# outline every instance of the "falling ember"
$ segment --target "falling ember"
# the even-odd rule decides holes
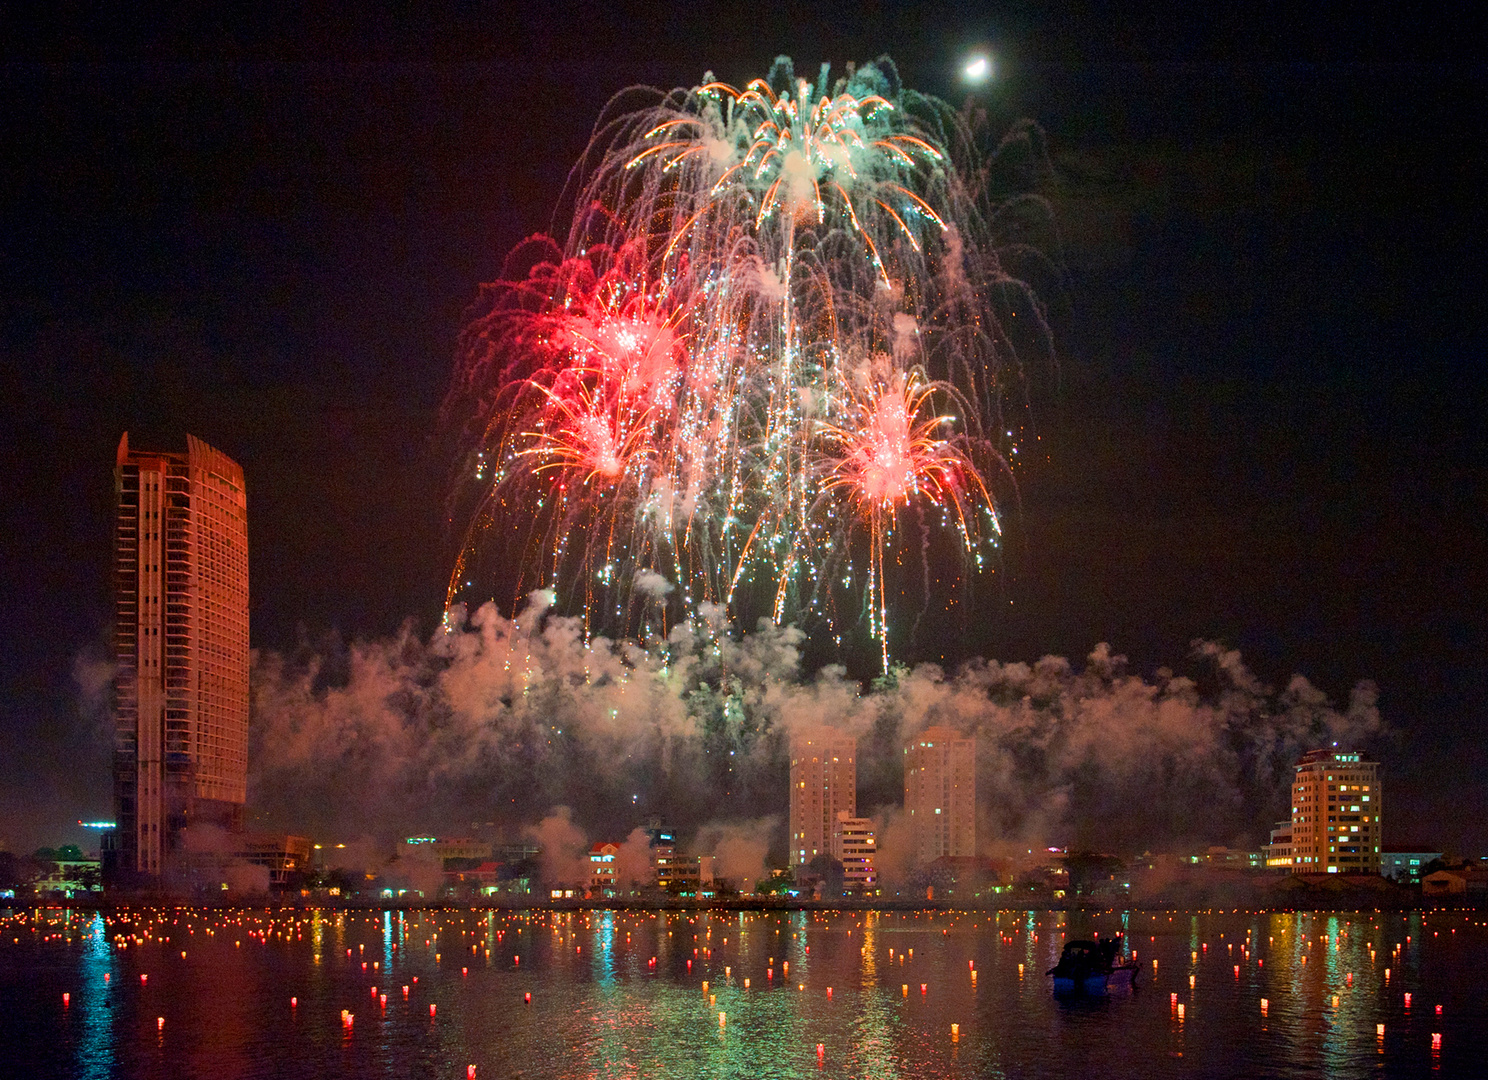
[[[691,617],[704,602],[749,625],[757,616],[868,631],[888,665],[891,613],[905,603],[944,604],[995,560],[1000,528],[992,491],[1008,490],[1022,426],[1004,414],[1024,407],[1027,361],[1049,357],[1047,326],[1031,289],[1006,273],[1001,226],[966,119],[934,99],[903,89],[888,58],[812,84],[781,58],[770,75],[741,89],[711,81],[605,122],[576,170],[566,237],[530,239],[512,253],[504,279],[486,286],[466,331],[444,416],[466,442],[451,506],[466,536],[447,591],[447,606],[488,595],[493,579],[512,582],[514,599],[540,587],[583,616],[585,634],[621,632]],[[961,573],[930,575],[929,566],[958,562]]]

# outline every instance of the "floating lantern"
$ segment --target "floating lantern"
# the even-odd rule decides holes
[[[1432,1033],[1432,1047],[1433,1051],[1438,1051],[1441,1049],[1442,1039],[1442,1035],[1439,1033]]]
[[[909,988],[908,984],[902,984],[902,995],[907,998]]]
[[[1180,1021],[1185,1018],[1185,1006],[1183,1003],[1179,1003],[1177,1007],[1177,1016]]]
[[[531,992],[526,992],[524,995],[524,1004],[530,1005],[532,998]]]
[[[163,1031],[164,1020],[163,1016],[157,1018],[157,1031]],[[1439,1039],[1439,1035],[1437,1038]]]
[[[62,997],[63,1003],[65,1007],[69,1006],[70,1002],[70,992],[63,992]]]
[[[380,1006],[384,1009],[386,1008],[387,1000],[387,996],[384,992],[383,994],[379,995],[379,1002]]]
[[[469,1064],[467,1067],[467,1080],[475,1080],[476,1074],[476,1064]]]
[[[951,1033],[953,1040],[959,1040],[959,1024],[954,1022],[951,1026]]]
[[[1404,1007],[1408,1010],[1411,1006],[1412,997],[1411,993],[1408,992],[1404,994]]]
[[[297,1008],[297,997],[291,996],[291,1008]]]
[[[919,985],[923,996],[927,993],[927,984],[923,983]]]
[[[1339,995],[1333,995],[1331,1000],[1333,1008],[1338,1008],[1340,1003],[1340,999]]]
[[[1176,992],[1172,992],[1174,993],[1170,993],[1170,1005],[1177,1005],[1177,996]]]
[[[719,1024],[720,1028],[726,1027],[726,1012],[720,1011],[719,1016]]]
[[[1439,1004],[1435,1005],[1435,1015],[1442,1016],[1443,1006]]]
[[[833,990],[830,986],[826,988],[826,995],[830,1000],[833,995]]]
[[[743,985],[746,990],[750,988],[750,979],[745,977]]]
[[[1376,1033],[1377,1037],[1383,1039],[1385,1032],[1385,1024],[1379,1022],[1376,1026]]]
[[[148,975],[146,974],[141,974],[140,979],[141,983],[143,984],[147,983]]]
[[[437,1007],[435,1003],[431,1003],[429,1007],[429,1012],[431,1019],[435,1018],[436,1012]]]
[[[1195,987],[1195,977],[1192,973],[1189,977],[1189,984],[1191,990]]]
[[[1024,964],[1019,962],[1018,967],[1018,972],[1021,978],[1024,973]]]

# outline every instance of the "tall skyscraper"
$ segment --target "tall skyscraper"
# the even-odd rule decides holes
[[[240,827],[246,792],[249,689],[248,562],[245,480],[239,464],[200,440],[188,435],[186,454],[132,450],[126,432],[118,447],[115,475],[114,780],[116,827],[111,858],[114,870],[130,876],[158,876],[188,823],[208,822],[230,828]]]
[[[1381,792],[1377,762],[1364,761],[1361,754],[1324,749],[1307,752],[1296,766],[1292,794],[1291,866],[1294,873],[1379,873],[1381,862]]]
[[[917,861],[927,863],[942,856],[972,856],[976,854],[975,831],[975,738],[962,736],[947,726],[934,726],[924,730],[905,745],[905,808],[910,818]]]
[[[790,864],[795,867],[808,864],[818,855],[832,855],[833,837],[838,813],[845,811],[850,817],[856,814],[856,739],[833,728],[819,727],[798,732],[791,738]]]

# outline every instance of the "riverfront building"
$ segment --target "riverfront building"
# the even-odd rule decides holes
[[[113,687],[115,832],[106,838],[105,867],[124,881],[158,877],[187,825],[199,822],[239,830],[246,796],[249,689],[248,550],[244,477],[240,465],[199,439],[188,435],[185,454],[132,449],[126,432],[118,446],[115,469]]]
[[[856,895],[872,895],[877,892],[878,884],[876,865],[876,840],[871,821],[866,818],[856,817],[846,811],[838,811],[833,834],[833,857],[843,865],[843,886],[846,891]]]
[[[1296,766],[1292,794],[1291,865],[1294,873],[1380,873],[1382,801],[1377,762],[1365,761],[1359,753],[1317,749],[1306,754]]]
[[[820,855],[830,855],[833,851],[833,837],[838,815],[845,812],[850,818],[856,814],[856,739],[835,729],[821,727],[797,732],[790,742],[791,765],[790,836],[789,862],[793,866],[804,866]]]
[[[924,730],[904,746],[905,809],[912,825],[917,862],[927,864],[944,856],[974,856],[976,852],[975,738],[962,736],[950,727],[934,726]]]

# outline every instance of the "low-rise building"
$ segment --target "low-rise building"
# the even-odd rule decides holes
[[[309,838],[285,834],[256,834],[240,837],[236,857],[241,861],[268,869],[270,890],[281,891],[293,884],[294,875],[311,870],[312,846]]]
[[[871,820],[854,816],[847,811],[839,811],[836,815],[833,836],[833,857],[843,865],[843,891],[857,895],[872,895],[878,892],[878,876],[876,868],[876,840]]]
[[[1421,881],[1423,895],[1432,896],[1475,894],[1481,896],[1488,893],[1488,871],[1476,869],[1468,865],[1458,867],[1442,869],[1424,876]]]
[[[1443,852],[1423,850],[1427,845],[1417,845],[1405,847],[1387,847],[1381,853],[1381,875],[1403,884],[1417,884],[1421,882],[1424,868],[1443,857]]]
[[[602,897],[614,895],[617,881],[616,857],[621,847],[613,842],[597,842],[591,848],[589,854],[589,886],[594,895]]]
[[[710,855],[686,856],[673,853],[657,866],[656,885],[665,891],[684,896],[711,894],[714,884],[714,857]]]
[[[1273,869],[1290,869],[1293,865],[1293,849],[1292,822],[1289,820],[1276,823],[1270,834],[1270,841],[1263,849],[1265,867]]]
[[[1229,848],[1224,846],[1209,846],[1202,858],[1203,864],[1213,867],[1250,870],[1260,869],[1265,863],[1264,852]]]
[[[465,859],[488,860],[493,857],[493,846],[491,842],[469,837],[455,838],[442,838],[430,836],[408,837],[402,841],[402,855],[415,854],[420,852],[431,855],[441,861],[449,859]]]

